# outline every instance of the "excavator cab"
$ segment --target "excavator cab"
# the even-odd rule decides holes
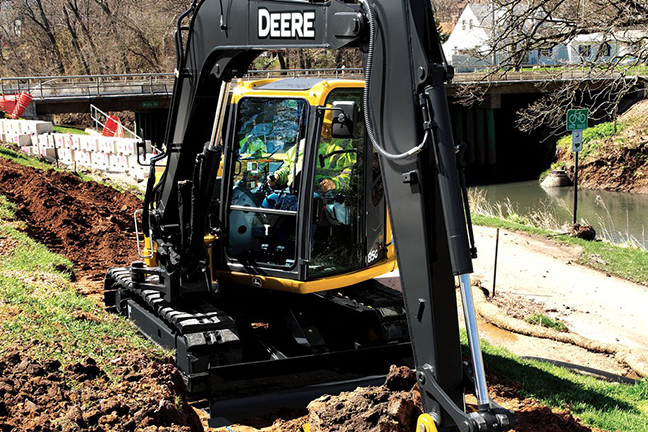
[[[219,277],[247,280],[248,285],[304,293],[338,288],[356,283],[359,274],[368,269],[371,273],[364,280],[393,269],[395,260],[386,221],[386,207],[378,158],[368,139],[361,114],[363,81],[290,78],[240,83],[233,93],[229,111],[232,127],[225,153],[222,194],[224,230],[223,261]]]

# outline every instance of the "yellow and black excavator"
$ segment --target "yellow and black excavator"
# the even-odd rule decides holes
[[[213,418],[245,401],[263,404],[284,398],[296,389],[322,393],[369,382],[353,377],[384,373],[385,365],[411,357],[421,391],[425,414],[419,419],[418,430],[502,431],[511,427],[515,417],[488,397],[470,289],[471,258],[476,256],[462,174],[452,136],[445,87],[453,73],[443,56],[429,0],[283,0],[196,0],[178,20],[176,78],[163,152],[153,156],[141,219],[142,259],[125,268],[109,268],[105,282],[105,304],[134,320],[147,337],[176,351],[176,360],[191,393],[211,399]],[[363,56],[364,80],[289,78],[242,81],[252,62],[266,51],[285,48],[359,49]],[[462,360],[454,278],[459,278],[473,369],[466,368]],[[398,261],[402,293],[382,284],[375,276],[394,270]],[[323,388],[307,371],[319,370],[318,379],[331,369],[344,379]],[[465,392],[475,393],[478,409],[466,412]],[[167,168],[156,178],[156,166],[163,161]]]

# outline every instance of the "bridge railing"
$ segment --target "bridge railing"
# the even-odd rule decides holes
[[[35,100],[43,100],[47,98],[56,98],[63,99],[68,98],[114,96],[171,94],[173,85],[173,73],[144,73],[142,74],[120,74],[55,76],[7,77],[0,78],[0,94],[13,94],[28,91]]]
[[[12,77],[0,77],[0,95],[19,93],[23,91],[29,92],[35,100],[111,97],[146,96],[167,96],[172,94],[174,78],[173,73],[142,73],[140,74],[124,74]],[[472,82],[477,83],[565,80],[612,79],[630,76],[648,76],[648,66],[644,65],[626,69],[596,70],[575,65],[560,67],[523,67],[519,70],[506,70],[483,67],[469,72],[458,69],[453,80],[458,83]],[[362,68],[321,68],[316,69],[252,70],[245,75],[244,79],[300,77],[342,78],[362,79],[363,74]]]

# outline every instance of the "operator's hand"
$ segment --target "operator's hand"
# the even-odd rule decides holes
[[[330,179],[325,179],[320,182],[320,186],[321,190],[325,193],[331,190],[337,189],[336,188],[336,186],[334,182]]]
[[[276,183],[276,177],[275,179],[274,175],[268,175],[267,180],[268,185],[273,188],[275,188],[274,187]]]

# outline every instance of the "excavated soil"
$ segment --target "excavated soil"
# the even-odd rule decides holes
[[[152,432],[186,432],[202,430],[199,418],[182,396],[184,385],[178,372],[172,364],[152,361],[140,355],[127,359],[119,358],[114,361],[117,374],[123,377],[117,385],[110,383],[105,372],[98,367],[91,357],[64,368],[55,360],[39,362],[25,357],[17,351],[0,358],[0,431],[6,432],[59,431],[90,431],[94,432],[146,430]]]
[[[376,387],[364,387],[335,396],[326,395],[311,402],[308,407],[308,412],[303,415],[296,413],[293,419],[281,418],[265,424],[258,419],[254,419],[244,425],[236,425],[226,428],[218,429],[218,432],[301,432],[301,425],[308,423],[312,432],[411,432],[416,430],[416,421],[422,411],[421,398],[413,372],[409,368],[392,366],[384,384]],[[489,383],[489,395],[504,408],[515,411],[518,423],[511,432],[594,432],[599,431],[585,426],[567,410],[552,410],[532,400],[521,397],[518,392],[519,385],[487,372],[487,379]],[[474,396],[466,398],[469,404],[475,405]]]
[[[125,431],[136,430],[159,431],[204,430],[195,414],[182,400],[183,386],[174,366],[141,357],[114,359],[115,366],[123,378],[110,386],[105,373],[89,358],[63,370],[56,360],[40,362],[24,357],[17,351],[0,359],[0,431]],[[18,217],[26,222],[25,230],[33,238],[74,262],[76,278],[82,280],[80,292],[94,293],[107,267],[128,264],[136,258],[132,214],[142,205],[136,197],[95,183],[83,182],[73,174],[38,170],[15,164],[0,158],[0,191],[16,204]],[[248,424],[231,426],[227,431],[299,431],[303,423],[310,422],[312,431],[409,431],[420,408],[420,398],[410,376],[395,386],[388,381],[386,385],[317,400],[311,404],[308,415],[282,414],[269,420],[255,419]],[[489,374],[490,392],[498,403],[517,412],[520,423],[514,430],[519,432],[554,431],[591,431],[567,412],[554,412],[518,395],[515,384]],[[3,238],[0,248],[12,247]],[[406,376],[408,371],[398,371]]]
[[[25,230],[28,235],[46,246],[51,250],[69,258],[75,265],[75,276],[81,280],[101,281],[107,268],[129,264],[137,258],[136,254],[133,213],[142,206],[141,201],[130,193],[122,193],[110,187],[93,182],[85,182],[71,172],[45,171],[19,165],[0,157],[0,190],[18,209],[17,216],[26,223]]]

